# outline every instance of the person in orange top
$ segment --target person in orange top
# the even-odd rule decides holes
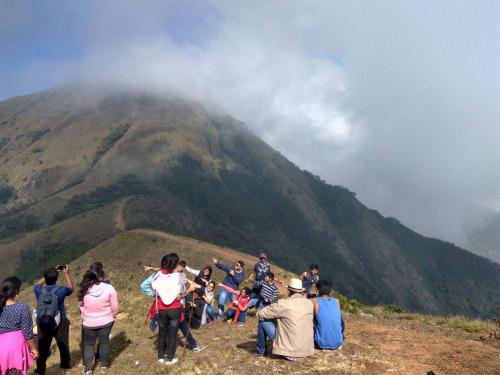
[[[247,310],[250,302],[251,289],[247,287],[243,288],[242,291],[235,290],[221,283],[218,283],[218,286],[224,289],[230,293],[236,296],[236,299],[230,304],[229,308],[226,312],[226,316],[228,321],[233,317],[233,324],[239,323],[238,325],[242,326],[246,321]]]

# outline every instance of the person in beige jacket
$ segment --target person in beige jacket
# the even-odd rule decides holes
[[[266,351],[266,338],[268,337],[273,343],[272,354],[283,356],[290,360],[294,360],[314,354],[313,327],[313,306],[312,302],[303,296],[302,280],[292,278],[288,286],[289,298],[281,299],[257,312],[259,319],[257,339],[257,357],[263,357]]]

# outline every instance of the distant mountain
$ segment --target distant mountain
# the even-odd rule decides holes
[[[478,225],[477,223],[472,227],[468,228],[467,239],[467,246],[475,253],[488,258],[500,264],[500,213],[493,213]]]
[[[245,125],[219,110],[176,96],[108,89],[65,87],[0,102],[0,235],[3,240],[0,253],[6,261],[0,276],[15,272],[28,279],[46,265],[73,259],[122,229],[147,228],[159,229],[238,249],[251,254],[266,251],[277,264],[294,272],[301,272],[311,263],[319,263],[321,277],[330,279],[340,292],[369,304],[397,304],[409,310],[446,314],[450,313],[477,316],[500,316],[500,266],[448,243],[424,237],[412,231],[394,219],[384,217],[360,203],[353,193],[342,187],[328,185],[317,176],[301,170],[250,132]],[[123,212],[118,221],[117,211]]]

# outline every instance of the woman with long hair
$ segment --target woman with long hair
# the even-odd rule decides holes
[[[199,285],[200,285],[203,291],[204,291],[206,287],[211,280],[212,274],[213,271],[211,266],[205,266],[201,271],[188,266],[187,267],[186,265],[185,270],[195,276],[194,282]]]
[[[16,277],[8,277],[0,285],[0,374],[7,374],[14,369],[25,375],[33,363],[33,360],[38,357],[38,352],[34,343],[33,336],[33,324],[30,309],[26,303],[16,301],[16,297],[20,293],[21,285],[21,280]]]
[[[110,361],[109,336],[118,312],[119,305],[115,289],[109,284],[104,282],[105,278],[104,271],[102,267],[92,267],[86,272],[80,285],[80,289],[78,293],[78,300],[80,303],[80,312],[82,320],[82,339],[84,370],[84,374],[92,374],[95,344],[98,339],[99,355],[101,373],[105,373],[109,367]]]
[[[159,334],[158,335],[158,363],[161,365],[174,365],[178,360],[175,355],[177,344],[177,334],[180,324],[182,309],[180,293],[181,289],[179,275],[176,269],[179,262],[179,256],[175,253],[170,253],[162,258],[160,267],[160,271],[152,275],[141,284],[141,287],[147,295],[155,297],[155,309],[158,315]]]

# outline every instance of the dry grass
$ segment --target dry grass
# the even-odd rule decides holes
[[[256,318],[251,315],[245,327],[234,327],[221,322],[193,331],[194,336],[205,349],[200,354],[183,349],[184,340],[180,338],[177,353],[180,362],[171,368],[161,368],[157,366],[155,346],[156,334],[151,333],[145,322],[146,313],[151,302],[139,289],[139,283],[148,275],[143,270],[143,265],[155,265],[165,253],[176,251],[194,267],[201,267],[207,264],[213,255],[224,261],[231,262],[245,255],[194,240],[169,235],[160,237],[151,233],[140,233],[132,231],[120,234],[93,249],[72,263],[72,275],[75,285],[89,264],[98,260],[105,264],[109,277],[119,294],[121,312],[113,329],[111,374],[225,374],[372,374],[376,373],[415,374],[434,369],[438,373],[475,373],[466,367],[471,363],[481,368],[483,374],[494,374],[500,363],[499,351],[489,343],[484,343],[460,336],[449,336],[446,332],[457,328],[442,328],[423,323],[418,318],[413,321],[387,316],[383,319],[353,314],[345,314],[347,340],[341,351],[317,351],[313,356],[298,363],[289,362],[273,356],[262,359],[256,358],[254,354],[256,342]],[[76,297],[72,295],[67,301],[71,324],[70,341],[73,367],[68,374],[80,374],[82,369],[77,366],[81,357],[79,347],[81,326],[79,322]],[[48,374],[59,374],[57,353],[48,360]],[[31,288],[23,291],[22,299],[34,305]],[[287,279],[291,274],[274,266],[274,271],[280,278]],[[216,280],[221,280],[224,274],[217,270],[214,275]],[[464,354],[456,348],[469,347],[468,352]],[[450,355],[459,356],[452,361],[447,359]]]

